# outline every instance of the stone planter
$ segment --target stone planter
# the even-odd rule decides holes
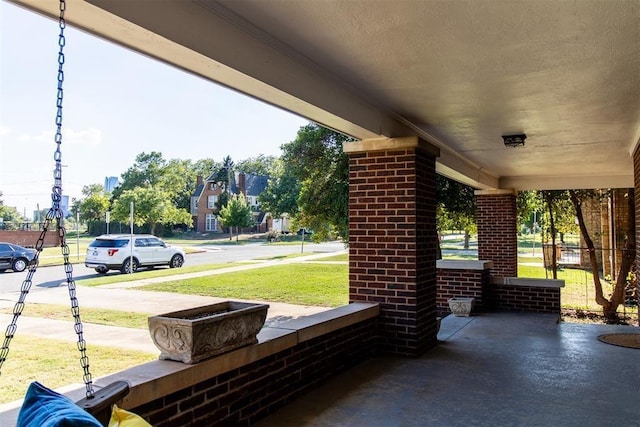
[[[456,297],[448,299],[449,307],[454,316],[461,317],[468,317],[472,310],[475,298],[471,297]]]
[[[197,363],[213,356],[224,353],[243,346],[257,343],[256,336],[263,326],[266,319],[268,304],[259,304],[227,301],[225,302],[149,317],[148,323],[151,336],[154,343],[161,352],[160,359],[174,360],[189,364]]]

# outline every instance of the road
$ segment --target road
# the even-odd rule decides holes
[[[301,253],[301,249],[307,254],[322,252],[334,252],[344,250],[344,245],[340,242],[313,243],[305,242],[303,247],[299,245],[267,245],[263,243],[254,243],[238,245],[202,246],[203,252],[187,254],[184,266],[194,265],[215,264],[248,260],[260,258]],[[36,292],[59,286],[61,282],[66,281],[66,275],[63,266],[49,266],[45,267],[39,267],[34,276],[31,291]],[[26,276],[27,272],[17,273],[9,271],[0,274],[0,293],[15,292],[19,291]],[[87,268],[82,264],[73,264],[73,276],[76,281],[100,276],[92,269]],[[122,274],[116,271],[112,271],[108,274]]]

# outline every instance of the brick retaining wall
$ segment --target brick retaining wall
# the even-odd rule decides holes
[[[294,347],[247,365],[216,376],[131,410],[142,416],[156,427],[165,427],[196,425],[200,426],[229,425],[239,426],[248,425],[280,408],[327,379],[375,355],[375,318],[299,344]]]
[[[0,241],[14,244],[26,247],[35,247],[42,231],[32,230],[0,230]],[[44,247],[52,247],[59,246],[60,241],[56,230],[48,230],[44,243]]]
[[[560,310],[561,292],[560,287],[545,287],[499,284],[490,285],[486,300],[486,304],[490,309],[508,311],[522,311],[560,314]]]

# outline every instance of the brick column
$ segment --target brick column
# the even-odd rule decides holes
[[[344,144],[344,150],[349,156],[349,221],[349,288],[350,302],[375,302],[381,304],[381,313],[378,321],[381,349],[386,352],[404,355],[417,356],[436,344],[436,248],[437,238],[435,222],[436,203],[435,186],[435,160],[440,150],[415,137],[374,139]]]
[[[635,214],[635,231],[636,253],[635,269],[638,270],[640,263],[640,191],[640,144],[638,144],[633,153],[634,177],[634,192]],[[638,281],[637,289],[640,293],[640,278]]]
[[[513,190],[479,190],[475,192],[477,204],[478,248],[478,260],[493,261],[491,272],[492,277],[517,277],[517,228],[516,197]]]

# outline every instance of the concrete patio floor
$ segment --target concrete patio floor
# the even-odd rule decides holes
[[[439,335],[440,345],[417,358],[380,357],[367,361],[298,399],[256,424],[261,427],[276,426],[570,426],[639,426],[638,404],[640,399],[640,350],[609,345],[596,340],[599,334],[615,332],[640,332],[638,327],[557,323],[557,316],[542,314],[516,313],[486,313],[468,318],[445,317]]]

